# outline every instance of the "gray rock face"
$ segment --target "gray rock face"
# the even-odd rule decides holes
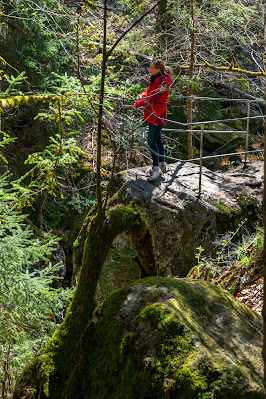
[[[111,398],[122,399],[192,399],[196,398],[209,399],[263,399],[263,362],[261,354],[262,342],[262,317],[238,302],[230,295],[218,287],[204,281],[190,281],[165,278],[145,278],[135,284],[111,294],[96,312],[94,326],[85,333],[82,351],[83,357],[74,379],[79,384],[74,397],[89,399],[107,399]]]
[[[199,245],[205,249],[205,255],[214,251],[213,243],[219,234],[236,227],[245,217],[249,218],[251,223],[254,219],[254,214],[259,212],[262,198],[262,187],[263,163],[259,162],[246,167],[223,173],[212,172],[203,166],[201,193],[199,198],[199,166],[194,164],[181,162],[168,165],[168,171],[163,176],[153,183],[147,182],[148,167],[131,169],[117,174],[115,183],[116,189],[122,186],[119,195],[118,201],[126,204],[132,202],[136,203],[146,219],[154,236],[155,247],[160,267],[160,272],[164,275],[172,274],[181,276],[185,276],[195,262],[195,254]]]

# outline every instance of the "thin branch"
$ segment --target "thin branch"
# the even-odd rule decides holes
[[[161,3],[167,0],[159,0],[158,2],[145,13],[137,20],[125,31],[122,33],[120,37],[119,37],[108,51],[106,55],[106,60],[109,57],[115,48],[119,43],[127,34],[131,30],[146,16]]]

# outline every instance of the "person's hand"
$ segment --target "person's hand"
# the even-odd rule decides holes
[[[134,109],[137,109],[136,104],[133,105]]]

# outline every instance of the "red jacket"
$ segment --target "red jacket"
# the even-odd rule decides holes
[[[163,119],[167,119],[167,102],[168,96],[170,92],[170,87],[172,83],[172,80],[170,76],[166,74],[162,74],[155,79],[154,82],[151,82],[146,90],[140,95],[141,99],[136,102],[135,107],[137,108],[145,106],[144,113],[144,120],[149,123],[155,125],[165,125],[166,121],[157,118],[156,116]]]

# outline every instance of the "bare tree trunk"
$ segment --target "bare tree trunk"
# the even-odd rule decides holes
[[[96,188],[97,206],[98,212],[102,212],[102,204],[101,181],[101,140],[102,124],[103,112],[104,90],[105,83],[106,65],[107,61],[109,57],[113,51],[126,34],[135,26],[147,15],[161,3],[167,0],[160,0],[145,13],[136,21],[125,31],[121,35],[115,42],[107,52],[106,48],[107,30],[107,0],[104,0],[104,13],[103,20],[104,24],[103,37],[103,47],[102,70],[101,83],[100,96],[99,101],[100,101],[98,113],[97,138],[97,161],[96,184]]]
[[[104,90],[105,85],[106,63],[107,59],[106,54],[106,39],[107,31],[106,33],[107,23],[107,0],[104,0],[104,12],[103,21],[104,25],[103,34],[103,52],[102,65],[101,84],[99,102],[98,120],[97,131],[97,162],[96,183],[96,187],[97,207],[99,214],[102,210],[102,204],[101,181],[101,142],[102,124],[103,112]]]
[[[263,313],[262,311],[264,324],[263,327],[263,351],[262,351],[264,363],[264,379],[265,399],[266,399],[266,237],[266,189],[265,185],[266,167],[266,156],[264,152],[264,178],[263,201],[263,230],[264,236],[263,259],[263,264],[264,286],[263,309]],[[266,119],[264,122],[264,148],[266,148]],[[265,89],[265,117],[266,115],[266,87]]]
[[[263,233],[264,237],[263,256],[263,270],[264,284],[263,307],[263,313],[262,311],[263,319],[263,348],[262,352],[264,363],[264,387],[265,393],[264,398],[266,399],[266,238],[265,240],[266,234],[266,189],[265,185],[266,167],[266,160],[265,151],[264,154],[264,177],[263,200]],[[266,120],[264,120],[264,150],[266,147]],[[266,87],[265,90],[265,95],[264,93],[265,101],[265,118],[266,116]]]
[[[266,399],[266,189],[265,185],[266,169],[266,156],[264,151],[264,177],[263,200],[263,232],[264,236],[263,259],[263,267],[264,285],[263,308],[263,313],[262,311],[263,319],[263,348],[262,352],[264,363],[264,386],[265,394],[264,398]],[[263,26],[262,33],[260,50],[261,54],[262,67],[264,72],[266,72],[266,69],[263,56],[262,49],[262,42],[263,44],[265,39],[266,21],[266,6],[264,6],[263,11]],[[266,147],[266,120],[264,120],[264,150]],[[264,113],[266,118],[266,86],[264,89],[265,109]]]
[[[194,9],[194,0],[191,0],[191,21],[192,25],[191,30],[191,48],[190,57],[189,78],[190,81],[189,84],[188,96],[192,96],[193,94],[193,85],[192,83],[194,67],[194,62],[195,40],[195,30]],[[190,99],[189,97],[187,106],[188,108],[188,129],[189,127],[188,136],[188,158],[191,159],[193,158],[193,154],[192,135],[192,99]]]

